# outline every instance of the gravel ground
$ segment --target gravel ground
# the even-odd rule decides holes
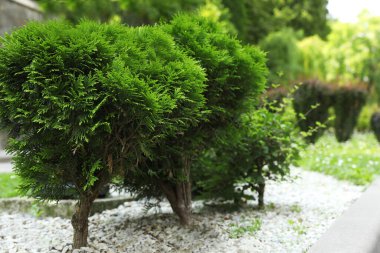
[[[117,253],[121,252],[152,253],[176,252],[233,253],[258,252],[262,253],[293,252],[305,252],[328,228],[331,224],[353,201],[359,197],[363,189],[346,182],[338,181],[331,177],[316,173],[293,168],[293,180],[279,183],[271,182],[267,185],[265,200],[267,205],[265,210],[255,210],[255,203],[250,203],[245,207],[239,210],[234,210],[232,206],[227,204],[209,204],[198,201],[194,203],[194,226],[187,228],[183,228],[178,225],[176,218],[171,212],[168,203],[162,203],[160,208],[155,208],[144,212],[144,201],[139,201],[128,202],[116,209],[106,211],[90,217],[90,229],[89,248],[83,248],[72,252],[97,252]],[[24,214],[13,214],[1,213],[0,218],[0,253],[27,252],[36,252],[67,253],[71,252],[71,245],[72,229],[69,219],[53,218],[46,218],[42,219]]]

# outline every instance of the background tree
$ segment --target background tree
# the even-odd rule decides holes
[[[129,170],[136,169],[141,160],[154,157],[152,150],[158,143],[169,136],[177,135],[198,122],[203,115],[205,74],[199,65],[176,47],[172,38],[158,27],[141,27],[134,29],[118,25],[102,25],[90,22],[82,22],[75,26],[59,21],[44,24],[32,23],[3,38],[0,51],[0,121],[3,127],[9,130],[11,138],[6,150],[14,155],[15,171],[22,179],[21,188],[23,194],[42,200],[60,200],[69,191],[75,191],[79,198],[72,220],[74,231],[74,249],[87,245],[88,225],[88,216],[93,202],[102,186],[115,177],[122,176]]]
[[[271,1],[253,0],[163,0],[158,1],[154,0],[116,0],[112,1],[104,0],[96,0],[92,1],[80,0],[62,0],[58,1],[42,0],[37,0],[48,14],[61,15],[65,17],[71,21],[76,22],[84,17],[101,21],[119,21],[131,25],[151,24],[161,21],[170,20],[175,13],[182,12],[192,12],[208,4],[212,4],[224,13],[221,19],[225,22],[231,23],[238,33],[238,38],[247,43],[256,44],[271,32],[278,31],[286,27],[290,27],[297,31],[300,30],[307,36],[317,34],[325,38],[329,32],[329,27],[327,21],[327,0],[315,0],[311,1],[307,0],[298,1],[292,0],[275,0]]]
[[[298,40],[301,36],[300,34],[289,28],[279,31],[271,33],[262,40],[259,44],[260,48],[266,52],[267,52],[268,63],[267,64],[270,70],[269,79],[268,78],[269,83],[280,84],[286,86],[294,86],[294,81],[298,76],[301,71],[301,58],[301,54],[297,44]]]
[[[238,30],[239,38],[248,43],[252,43],[256,44],[271,32],[278,31],[286,27],[290,27],[297,31],[300,30],[307,36],[317,34],[324,38],[326,37],[330,30],[328,25],[327,18],[328,11],[327,8],[327,0],[318,0],[312,1],[304,0],[300,1],[290,0],[276,0],[272,1],[252,0],[242,0],[238,1],[230,0],[222,0],[222,3],[230,10],[232,22]]]

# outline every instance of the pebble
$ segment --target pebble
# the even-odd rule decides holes
[[[280,182],[267,182],[265,200],[268,207],[264,210],[256,210],[256,202],[248,201],[247,205],[238,211],[222,211],[216,207],[217,202],[210,206],[201,201],[194,201],[194,225],[188,228],[184,228],[178,225],[178,220],[172,213],[170,206],[167,202],[161,203],[159,207],[144,213],[145,201],[134,201],[126,203],[113,210],[108,210],[90,217],[89,228],[89,247],[72,250],[71,240],[73,232],[69,219],[55,218],[38,218],[28,214],[6,213],[0,213],[0,252],[21,253],[47,252],[52,253],[158,253],[162,252],[195,253],[244,253],[249,252],[272,253],[280,252],[299,253],[307,251],[328,228],[335,219],[356,199],[360,196],[364,188],[317,173],[294,168],[292,172],[293,180]],[[250,225],[257,219],[261,220],[261,228],[251,231]]]

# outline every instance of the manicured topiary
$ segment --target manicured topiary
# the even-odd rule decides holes
[[[77,207],[72,219],[74,230],[74,249],[87,245],[88,225],[88,217],[92,204],[100,189],[113,178],[128,173],[125,171],[136,169],[143,159],[155,157],[151,149],[164,139],[180,133],[196,123],[203,116],[205,74],[199,65],[180,50],[169,35],[157,27],[142,27],[133,29],[117,25],[103,25],[84,21],[74,27],[58,20],[45,23],[32,23],[2,38],[0,50],[0,121],[2,126],[8,130],[11,138],[6,150],[14,155],[15,171],[22,179],[21,190],[24,194],[42,200],[59,200],[72,191],[79,196]]]
[[[182,224],[186,225],[190,223],[191,205],[191,178],[193,162],[203,150],[207,149],[211,142],[216,136],[216,131],[227,127],[241,117],[241,113],[247,111],[248,102],[253,104],[264,87],[266,71],[264,54],[254,47],[242,46],[240,42],[226,33],[220,24],[204,18],[186,15],[175,17],[170,24],[162,26],[166,31],[173,36],[176,43],[190,56],[197,60],[205,70],[207,77],[205,96],[207,113],[199,118],[200,124],[182,132],[181,136],[173,138],[168,138],[164,144],[157,146],[156,152],[160,154],[158,158],[148,162],[138,170],[139,174],[135,175],[127,175],[126,180],[127,186],[146,196],[156,196],[164,193],[171,205],[174,211],[179,217]],[[134,184],[130,185],[130,178],[135,178]],[[140,171],[146,171],[143,176]]]
[[[350,139],[354,131],[358,118],[360,114],[361,110],[366,103],[367,91],[364,87],[356,86],[340,86],[335,89],[333,97],[334,98],[334,102],[335,120],[334,124],[335,132],[336,139],[340,142],[344,142]]]
[[[375,136],[379,143],[380,141],[380,112],[376,112],[372,114],[370,121],[371,128],[375,135]]]
[[[269,88],[263,95],[263,105],[264,105],[270,110],[275,109],[275,111],[277,111],[276,108],[279,108],[283,102],[285,98],[287,98],[289,94],[289,92],[285,87],[281,86],[277,87]]]
[[[301,131],[310,133],[305,136],[307,141],[310,143],[315,143],[318,138],[322,136],[324,128],[320,126],[328,121],[329,115],[328,110],[332,103],[331,88],[317,80],[310,80],[306,81],[303,81],[299,87],[294,94],[293,106],[296,113],[297,113],[298,125]]]

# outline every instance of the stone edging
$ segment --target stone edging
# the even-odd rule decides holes
[[[58,202],[40,203],[36,202],[34,199],[24,198],[8,198],[4,199],[0,199],[0,211],[12,212],[30,213],[39,216],[45,217],[49,216],[56,217],[71,218],[75,208],[76,200],[62,200]],[[128,196],[126,197],[115,197],[95,200],[91,211],[91,215],[95,213],[101,212],[105,210],[112,209],[117,207],[125,202],[134,200],[134,198]]]
[[[312,253],[371,253],[380,252],[380,178],[377,178],[363,194],[342,216],[337,219],[329,229],[308,252]]]

